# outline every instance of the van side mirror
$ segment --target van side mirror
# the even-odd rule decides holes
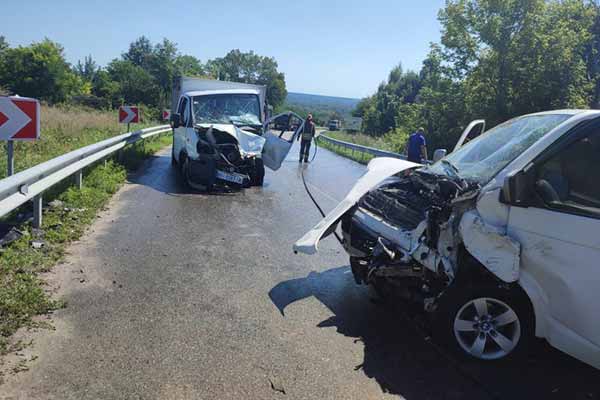
[[[434,151],[433,158],[433,162],[436,162],[440,160],[446,156],[447,154],[447,150],[445,149],[437,149]]]
[[[524,207],[528,206],[533,187],[533,179],[534,175],[532,169],[510,173],[505,179],[500,195],[500,202],[510,205]]]
[[[171,126],[173,129],[177,128],[181,126],[181,115],[177,113],[173,113],[170,118]]]

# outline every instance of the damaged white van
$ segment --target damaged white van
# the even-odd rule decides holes
[[[273,170],[278,170],[303,126],[303,118],[291,112],[276,116],[270,120],[286,121],[283,125],[279,123],[276,127],[267,119],[266,86],[183,77],[174,81],[172,110],[176,110],[171,117],[171,125],[174,129],[172,152],[172,163],[179,166],[186,183],[192,188],[209,191],[218,184],[236,188],[263,185],[265,170],[265,166]],[[281,131],[275,133],[275,128]]]
[[[464,354],[483,360],[497,360],[524,352],[530,339],[536,336],[545,339],[555,347],[595,367],[600,369],[600,111],[565,110],[526,115],[506,122],[474,138],[431,166],[422,166],[401,160],[382,158],[374,159],[348,196],[324,219],[295,244],[295,251],[311,254],[316,253],[319,240],[333,232],[341,221],[344,245],[357,283],[373,284],[379,291],[420,303],[433,317],[436,336]]]

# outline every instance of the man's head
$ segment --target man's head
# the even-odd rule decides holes
[[[417,131],[418,133],[423,134],[425,133],[425,131],[423,127],[419,127]]]
[[[313,118],[312,114],[309,113],[307,117],[308,122],[309,121],[312,121],[313,119]]]

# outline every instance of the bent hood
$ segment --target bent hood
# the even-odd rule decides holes
[[[216,130],[229,134],[238,141],[240,149],[243,153],[256,155],[261,154],[266,141],[264,137],[243,130],[231,124],[196,124],[197,127],[206,128],[210,128],[211,126]]]
[[[357,182],[345,198],[323,219],[312,229],[308,232],[299,240],[294,244],[294,251],[309,254],[315,254],[318,250],[318,243],[327,232],[332,232],[342,216],[349,210],[368,192],[379,185],[386,179],[398,173],[421,165],[400,159],[382,157],[374,159],[368,164],[367,171]]]

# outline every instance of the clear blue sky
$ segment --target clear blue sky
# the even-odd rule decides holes
[[[141,35],[147,35],[154,43],[165,37],[177,43],[181,53],[194,55],[203,61],[224,55],[230,50],[235,48],[275,57],[285,75],[289,91],[349,97],[363,97],[372,93],[394,65],[401,62],[405,68],[418,69],[429,48],[429,42],[439,41],[438,11],[444,4],[444,0],[422,0],[418,1],[394,0],[319,0],[271,1],[249,0],[157,1],[107,0],[91,1],[71,0],[49,1],[33,0],[25,1],[3,0],[0,34],[5,36],[11,46],[24,45],[47,37],[63,45],[68,61],[73,63],[89,54],[102,66],[126,50],[129,43]]]

